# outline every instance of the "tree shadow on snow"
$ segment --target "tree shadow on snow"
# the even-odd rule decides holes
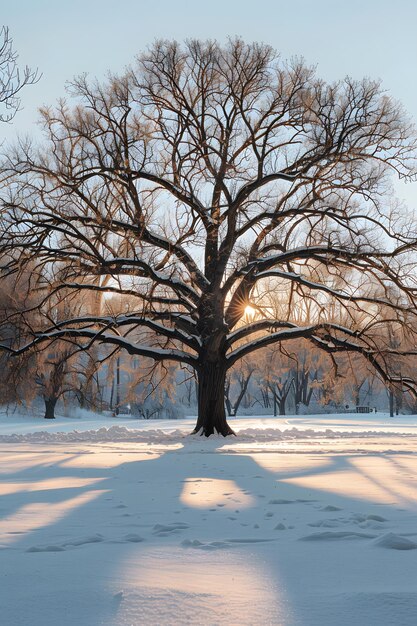
[[[228,550],[241,557],[241,564],[259,558],[277,607],[271,606],[267,617],[273,622],[298,625],[359,623],[365,606],[346,597],[341,559],[348,540],[352,555],[373,549],[373,538],[386,533],[397,506],[399,482],[391,484],[362,462],[366,459],[393,465],[398,477],[405,471],[400,461],[376,454],[294,455],[283,452],[239,452],[231,443],[218,440],[199,441],[195,438],[181,440],[182,448],[125,444],[58,444],[50,453],[51,444],[33,446],[38,454],[30,465],[3,475],[4,493],[0,507],[1,557],[7,576],[0,592],[3,623],[55,626],[58,614],[61,626],[122,624],[123,595],[118,580],[127,580],[122,571],[128,561],[130,576],[137,566],[137,580],[131,580],[132,587],[140,588],[146,560],[158,553],[158,568],[164,570],[164,552],[194,563],[198,594],[198,575],[211,561],[227,559]],[[332,606],[299,591],[315,581],[311,577],[323,574],[321,559],[324,551],[328,560],[326,568],[340,576],[340,598]],[[337,486],[344,477],[365,481],[386,504],[373,504]],[[137,615],[127,614],[128,623],[187,623],[186,612],[171,616],[174,621],[158,621],[158,608],[143,616],[140,602]],[[401,507],[416,511],[417,494],[411,476],[405,475],[401,485]],[[248,597],[260,622],[265,614],[262,598]],[[373,608],[380,624],[389,624],[386,608]],[[20,449],[16,444],[1,446],[6,454]],[[285,596],[287,605],[285,619],[278,604]],[[345,601],[345,613],[335,618],[331,611],[338,611]],[[201,623],[215,623],[215,613]],[[416,619],[404,603],[409,619]],[[328,490],[327,476],[331,477],[332,491]],[[234,623],[232,612],[229,619],[219,623]],[[200,621],[197,612],[192,623]]]

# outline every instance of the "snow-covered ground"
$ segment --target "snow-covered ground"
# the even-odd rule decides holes
[[[417,618],[417,418],[404,416],[392,419],[385,415],[330,415],[230,420],[239,437],[233,438],[187,436],[194,420],[143,421],[126,418],[62,418],[52,421],[0,413],[0,623],[9,626],[102,626],[202,624],[313,626],[416,626]]]

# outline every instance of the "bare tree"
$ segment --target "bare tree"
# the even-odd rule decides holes
[[[103,410],[104,400],[104,380],[100,381],[100,371],[103,359],[104,361],[106,356],[100,357],[95,350],[88,350],[90,351],[80,353],[77,360],[72,359],[70,374],[71,386],[70,390],[77,399],[80,407],[98,411]]]
[[[268,382],[268,386],[271,392],[273,398],[274,410],[274,417],[277,413],[277,407],[278,405],[279,415],[286,415],[286,406],[289,394],[294,385],[294,379],[289,371],[286,378],[279,377],[274,379],[273,381],[269,380]]]
[[[259,403],[263,409],[273,407],[273,415],[285,415],[287,410],[287,402],[290,397],[290,393],[294,391],[294,377],[291,369],[296,361],[296,354],[289,355],[287,351],[282,349],[282,347],[279,343],[261,350],[257,355],[257,367],[256,376],[257,390],[255,403]]]
[[[178,368],[176,363],[171,363],[168,367],[166,363],[154,363],[149,359],[142,359],[142,363],[131,372],[130,379],[126,387],[126,399],[131,405],[133,412],[145,419],[158,419],[162,418],[175,419],[179,416],[180,412],[176,404],[175,392],[177,388],[177,380]]]
[[[402,372],[405,365],[404,361],[396,350],[405,343],[405,338],[402,336],[404,331],[401,325],[388,321],[384,329],[386,333],[386,341],[390,351],[386,359],[387,367],[395,379],[393,382],[389,381],[387,385],[387,391],[389,399],[389,407],[390,417],[394,417],[394,409],[397,416],[403,405],[403,398],[404,392],[401,384]]]
[[[293,378],[294,402],[297,415],[301,405],[308,407],[312,399],[314,391],[321,385],[321,378],[320,374],[322,369],[330,369],[331,365],[320,360],[316,350],[299,349],[298,353],[292,355],[295,362],[291,371]]]
[[[256,365],[249,363],[247,359],[243,359],[226,377],[225,388],[225,401],[227,412],[229,416],[236,416],[237,412],[248,389],[248,386],[253,374],[256,369]],[[233,387],[237,387],[237,392],[233,393]]]
[[[3,26],[0,31],[0,122],[8,122],[12,120],[20,107],[20,91],[27,85],[34,84],[39,80],[40,76],[37,70],[33,70],[26,66],[20,70],[17,62],[18,56],[16,52],[13,48],[13,41],[7,27]]]
[[[368,407],[372,396],[372,391],[374,383],[375,375],[374,371],[369,367],[365,359],[358,355],[352,355],[348,354],[342,365],[344,383],[339,383],[344,385],[346,397],[352,402],[355,407],[362,405],[367,401]]]
[[[76,315],[35,333],[31,343],[12,347],[16,354],[33,344],[65,337],[81,343],[105,343],[157,361],[170,360],[185,363],[196,371],[199,384],[197,430],[208,436],[216,431],[225,435],[232,433],[225,416],[224,391],[227,371],[241,358],[274,343],[303,338],[331,354],[346,350],[363,355],[387,382],[393,378],[385,366],[384,355],[392,349],[377,342],[386,309],[403,324],[414,326],[416,309],[415,232],[411,217],[390,199],[389,173],[409,178],[415,174],[415,134],[400,105],[384,93],[376,81],[347,79],[328,86],[302,61],[282,62],[269,46],[232,39],[223,47],[214,42],[189,41],[184,47],[174,42],[158,42],[122,76],[111,76],[106,84],[92,83],[80,76],[70,87],[80,103],[72,107],[62,100],[56,108],[43,110],[47,150],[21,145],[8,157],[7,168],[17,178],[6,194],[3,190],[2,250],[13,257],[1,270],[5,276],[34,256],[51,279],[51,294],[61,290],[113,292],[136,300],[118,315]],[[290,317],[273,312],[263,296],[265,284],[285,287]],[[363,312],[362,326],[342,323],[357,311]],[[414,380],[404,377],[400,384],[414,392]],[[387,297],[387,285],[395,285],[397,297]],[[256,315],[245,315],[249,305]],[[97,278],[108,280],[103,287]]]
[[[45,419],[54,419],[56,405],[59,399],[65,392],[69,390],[66,386],[66,380],[68,373],[68,364],[71,354],[70,350],[64,350],[58,352],[49,354],[45,356],[38,365],[35,381],[40,389],[45,405]],[[39,355],[44,356],[44,352]]]
[[[191,407],[194,402],[194,405],[198,395],[198,385],[197,380],[194,369],[189,370],[184,367],[184,377],[180,384],[184,387],[185,391],[182,397],[182,401],[187,407]]]

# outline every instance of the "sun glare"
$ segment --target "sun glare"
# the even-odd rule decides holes
[[[248,320],[252,321],[254,318],[256,314],[256,311],[252,306],[248,305],[245,308],[244,315]]]

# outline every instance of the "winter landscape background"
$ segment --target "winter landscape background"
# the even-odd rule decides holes
[[[162,625],[413,626],[417,623],[417,151],[415,66],[417,5],[409,0],[342,4],[328,0],[290,5],[272,0],[195,3],[91,0],[68,5],[24,0],[2,7],[0,41],[0,623],[5,626],[158,626]]]

